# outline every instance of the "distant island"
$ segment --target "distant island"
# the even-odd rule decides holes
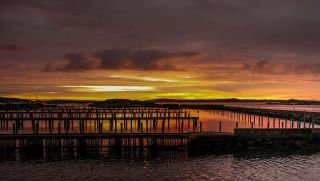
[[[215,103],[219,104],[226,103],[243,103],[258,102],[266,104],[279,105],[320,105],[320,101],[314,100],[298,100],[294,99],[284,100],[270,100],[262,99],[264,100],[250,99],[239,99],[235,98],[227,99],[196,99],[192,100],[170,99],[162,99],[144,100],[118,99],[107,99],[103,101],[87,100],[58,100],[60,99],[54,100],[34,100],[15,98],[0,97],[0,104],[29,104],[27,105],[34,104],[52,105],[67,104],[88,104],[88,105],[92,104],[96,106],[102,105],[119,106],[138,105],[142,105],[165,104],[177,104],[184,103],[182,104],[193,103],[193,104],[198,103],[204,104],[206,103],[210,104]]]

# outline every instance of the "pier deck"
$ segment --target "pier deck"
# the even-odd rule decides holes
[[[191,136],[191,134],[185,133],[186,134],[176,133],[163,133],[165,134],[159,133],[161,134],[153,133],[132,133],[134,134],[124,133],[86,133],[84,134],[0,134],[0,140],[5,139],[30,139],[34,138],[39,139],[76,139],[81,138],[90,139],[119,138],[159,138],[159,139],[163,138],[184,139],[189,139]]]

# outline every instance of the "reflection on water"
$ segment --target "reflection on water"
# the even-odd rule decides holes
[[[238,128],[269,128],[298,128],[300,125],[300,128],[308,128],[313,126],[308,123],[293,121],[289,120],[285,120],[277,118],[261,116],[241,113],[229,112],[231,111],[211,110],[206,111],[200,110],[201,111],[195,110],[191,110],[191,114],[198,115],[201,122],[203,122],[203,131],[212,131],[219,132],[219,122],[221,122],[221,131],[226,132],[233,133],[238,121]],[[319,128],[319,125],[314,125],[315,128]]]
[[[0,180],[318,180],[320,171],[319,165],[320,163],[320,153],[292,153],[288,154],[274,153],[251,153],[242,155],[213,155],[186,159],[182,160],[176,159],[158,160],[152,159],[134,160],[136,161],[113,159],[81,159],[54,161],[39,161],[17,162],[7,162],[0,164]]]

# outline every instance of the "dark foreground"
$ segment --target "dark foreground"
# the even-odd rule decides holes
[[[209,132],[175,133],[89,133],[82,134],[80,133],[62,134],[2,134],[0,138],[0,160],[5,161],[12,160],[16,160],[17,154],[19,160],[26,160],[30,158],[44,159],[51,158],[61,159],[91,156],[95,157],[99,157],[105,153],[115,155],[119,158],[143,157],[146,152],[148,156],[155,157],[162,154],[169,157],[172,155],[197,155],[234,153],[252,150],[313,150],[315,151],[320,150],[320,128],[271,128],[267,129],[255,128],[236,128],[235,133]]]
[[[4,181],[9,180],[75,180],[79,181],[86,180],[294,180],[317,180],[320,175],[320,153],[314,152],[262,152],[243,152],[235,154],[214,155],[210,155],[198,157],[172,158],[159,158],[155,159],[149,158],[135,160],[102,158],[92,159],[85,158],[81,159],[59,160],[43,161],[45,160],[27,161],[9,161],[0,163],[0,180]]]
[[[0,165],[0,180],[83,180],[318,180],[320,173],[319,131],[319,129],[241,129],[235,130],[235,134],[219,133],[200,133],[184,134],[182,139],[189,139],[188,144],[179,145],[177,141],[173,150],[163,146],[160,150],[153,150],[146,146],[134,149],[127,147],[112,149],[103,148],[97,149],[89,149],[85,145],[78,152],[79,148],[71,149],[59,148],[59,143],[54,146],[41,148],[44,152],[17,152],[8,158],[5,154],[1,154],[2,161]],[[42,135],[43,139],[52,139],[52,135]],[[22,139],[22,135],[10,135],[16,139]],[[78,139],[82,136],[77,134],[74,138]],[[170,137],[176,134],[166,134]],[[3,140],[9,140],[4,135]],[[40,147],[36,147],[34,151],[37,151]],[[124,137],[130,136],[123,133]],[[137,137],[144,136],[140,133]],[[115,135],[104,135],[110,137]],[[38,135],[29,135],[33,137]],[[65,135],[56,135],[60,137]]]

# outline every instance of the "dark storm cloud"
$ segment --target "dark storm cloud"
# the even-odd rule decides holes
[[[56,65],[52,63],[47,64],[44,69],[46,71],[79,71],[96,69],[117,70],[127,69],[128,70],[180,70],[173,63],[168,61],[177,58],[183,58],[188,59],[199,54],[192,52],[170,52],[153,49],[141,50],[117,49],[105,49],[107,50],[102,50],[91,53],[87,52],[73,53],[67,53],[63,58],[68,61],[63,64]]]
[[[24,47],[19,45],[13,44],[7,44],[3,45],[0,45],[0,53],[3,52],[22,52],[27,50],[28,49]]]
[[[303,1],[299,0],[215,0],[110,0],[96,0],[90,1],[80,0],[76,2],[71,0],[58,1],[54,0],[3,0],[0,5],[0,40],[4,42],[26,42],[36,49],[46,51],[47,59],[60,55],[67,50],[78,52],[85,50],[116,49],[123,47],[130,49],[150,49],[154,48],[184,50],[205,53],[224,61],[223,56],[228,55],[234,55],[242,59],[258,60],[265,59],[271,62],[276,62],[279,57],[292,61],[299,61],[302,57],[304,61],[314,61],[320,57],[320,1],[316,0]],[[87,59],[83,59],[78,65],[71,64],[64,69],[79,70],[88,65]],[[102,63],[104,68],[111,67],[123,66],[108,60],[106,64]],[[130,54],[130,60],[134,62],[136,67],[150,66],[154,67],[157,65],[137,65],[142,61],[136,62],[134,57]],[[105,57],[100,57],[101,60],[107,59],[110,54]],[[167,69],[171,69],[170,65]]]
[[[241,70],[243,71],[247,71],[253,74],[267,74],[271,75],[286,74],[298,74],[296,75],[303,74],[312,74],[317,75],[315,74],[320,74],[320,62],[316,62],[296,63],[275,63],[268,61],[262,60],[254,63],[243,63]]]

